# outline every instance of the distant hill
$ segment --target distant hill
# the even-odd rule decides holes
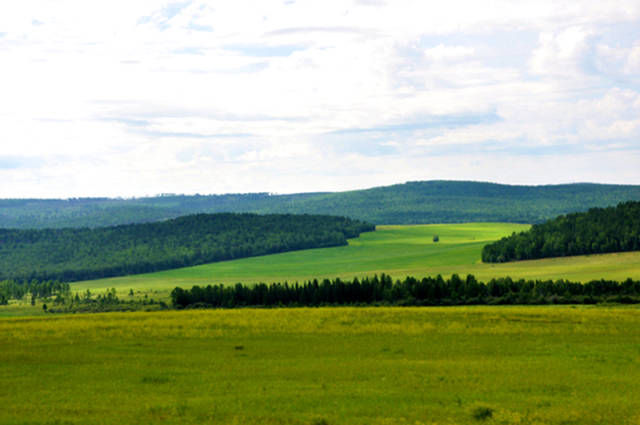
[[[541,224],[534,225],[530,230],[504,238],[483,248],[482,257],[483,262],[503,262],[543,258],[631,251],[640,251],[640,202],[624,202],[615,207],[601,208],[592,208],[587,212],[562,215],[554,219]]]
[[[355,191],[324,193],[306,193],[286,195],[273,195],[265,193],[216,195],[176,195],[129,199],[87,198],[63,200],[42,200],[38,199],[0,200],[0,228],[91,227],[157,221],[195,213],[233,212],[330,214],[349,217],[379,224],[448,223],[482,221],[530,223],[539,223],[562,214],[581,211],[594,207],[606,207],[630,200],[640,200],[640,186],[591,184],[586,183],[538,186],[519,186],[477,182],[451,181],[422,181]]]
[[[357,237],[362,232],[376,230],[374,225],[341,217],[313,215],[265,215],[221,213],[192,215],[160,222],[135,224],[96,228],[35,229],[0,229],[0,279],[35,280],[59,279],[69,281],[135,274],[176,268],[220,261],[303,249],[347,245],[347,238]]]

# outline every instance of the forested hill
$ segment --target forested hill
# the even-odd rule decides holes
[[[543,224],[534,225],[530,230],[504,238],[494,243],[484,246],[482,253],[482,260],[486,262],[500,262],[552,257],[640,250],[640,202],[628,202],[620,204],[616,207],[602,208],[594,208],[585,213],[576,213],[558,217]]]
[[[81,280],[149,272],[195,265],[218,261],[303,249],[347,245],[347,238],[357,237],[362,232],[375,230],[374,225],[342,217],[311,215],[266,215],[221,213],[191,215],[161,222],[125,225],[100,228],[74,228],[31,230],[13,229],[0,229],[0,279],[33,280],[59,279],[65,281]]]
[[[355,191],[328,193],[309,193],[286,195],[271,195],[267,193],[187,196],[177,195],[130,199],[89,198],[62,200],[0,200],[0,228],[92,227],[157,221],[195,213],[238,212],[342,215],[379,224],[403,224],[489,221],[539,223],[562,214],[581,211],[594,207],[606,207],[630,200],[640,200],[640,186],[620,185],[577,184],[539,186],[516,186],[475,182],[447,181],[423,181]]]

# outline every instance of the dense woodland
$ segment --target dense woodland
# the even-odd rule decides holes
[[[584,213],[577,213],[560,216],[543,224],[534,225],[530,230],[504,238],[483,248],[482,255],[482,260],[486,262],[500,262],[564,256],[631,251],[640,250],[640,202],[624,202],[615,207],[603,208],[594,208]]]
[[[623,282],[603,280],[595,280],[584,284],[562,280],[514,280],[508,277],[490,280],[486,283],[477,281],[473,274],[462,278],[455,274],[448,279],[438,276],[419,279],[412,277],[394,281],[390,276],[383,274],[379,277],[348,280],[334,279],[314,280],[299,284],[278,283],[249,286],[238,283],[234,286],[212,285],[205,287],[193,286],[190,290],[177,287],[171,293],[173,305],[178,308],[201,307],[232,308],[250,306],[316,306],[339,305],[391,305],[424,306],[494,304],[593,304],[601,302],[640,303],[640,281],[627,280]]]
[[[75,228],[32,230],[0,229],[0,280],[7,279],[22,281],[59,279],[66,282],[157,271],[239,258],[312,248],[347,245],[347,238],[356,237],[362,232],[375,230],[375,226],[359,221],[341,217],[312,215],[267,215],[222,213],[218,214],[198,214],[160,222],[127,225],[99,228]]]
[[[403,224],[469,222],[477,221],[539,223],[562,214],[583,211],[593,207],[606,207],[630,200],[640,200],[640,186],[618,185],[578,184],[539,186],[515,186],[476,182],[450,181],[423,181],[369,189],[331,193],[309,193],[285,195],[274,195],[266,193],[186,196],[175,195],[130,199],[86,198],[62,200],[21,199],[0,200],[0,228],[97,227],[157,221],[197,213],[235,212],[309,214],[325,214],[346,216],[378,224]]]

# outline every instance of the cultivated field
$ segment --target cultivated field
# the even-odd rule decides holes
[[[420,277],[431,275],[472,274],[482,280],[505,276],[547,279],[563,278],[580,281],[604,278],[623,280],[629,277],[640,278],[640,252],[585,256],[527,261],[499,264],[483,264],[480,260],[481,249],[485,244],[510,234],[528,229],[529,225],[497,223],[453,224],[400,226],[379,226],[376,232],[362,234],[359,238],[350,240],[349,246],[307,250],[217,263],[156,273],[82,282],[71,285],[73,291],[103,291],[114,286],[122,295],[132,288],[136,291],[166,293],[176,286],[206,285],[212,283],[243,283],[285,281],[301,281],[312,278],[350,278],[383,272],[399,278],[409,275]],[[433,235],[439,235],[439,242],[433,242]]]
[[[627,424],[640,422],[640,309],[633,307],[543,307],[368,308],[254,309],[50,316],[43,318],[0,319],[0,423],[8,425],[29,424],[200,424],[204,423],[269,424]]]

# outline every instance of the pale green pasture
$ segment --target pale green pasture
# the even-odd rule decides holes
[[[73,285],[74,290],[101,291],[113,287],[125,292],[130,288],[143,291],[171,289],[179,285],[219,283],[291,281],[301,281],[312,278],[337,277],[349,278],[384,272],[399,277],[409,273],[419,275],[431,274],[434,268],[447,268],[452,272],[479,262],[479,253],[484,244],[516,231],[526,230],[529,225],[484,223],[401,226],[379,226],[377,231],[362,234],[359,238],[351,239],[348,246],[298,251],[222,262],[162,272],[82,282]],[[433,242],[433,235],[438,235],[440,239],[438,243]]]
[[[480,261],[480,251],[485,244],[504,236],[527,229],[529,225],[497,223],[469,223],[463,224],[418,225],[410,226],[379,226],[377,231],[363,234],[358,238],[349,240],[349,246],[299,251],[216,263],[199,266],[154,273],[74,283],[72,289],[78,291],[103,291],[114,286],[122,294],[132,288],[136,291],[163,294],[176,286],[265,282],[284,281],[302,281],[312,278],[347,278],[384,273],[400,278],[409,275],[419,277],[431,275],[472,274],[483,280],[507,275],[515,278],[552,279],[564,278],[579,281],[603,278],[622,280],[630,277],[640,280],[640,252],[562,258],[526,261],[501,264],[485,264]],[[434,235],[439,235],[440,241],[436,243],[432,241]]]

